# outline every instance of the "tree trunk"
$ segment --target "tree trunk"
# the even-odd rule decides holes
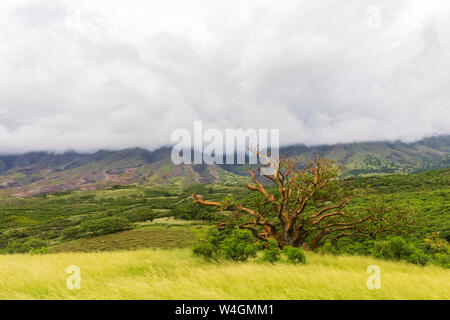
[[[316,251],[318,248],[322,239],[327,235],[327,232],[323,230],[318,234],[318,235],[312,238],[310,243],[309,246],[309,250],[314,251]]]

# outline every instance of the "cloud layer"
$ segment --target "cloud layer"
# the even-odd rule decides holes
[[[418,0],[384,1],[379,4],[364,0],[277,1],[253,0],[243,3],[221,0],[130,1],[108,0],[1,0],[0,8],[0,153],[13,153],[37,150],[64,151],[68,149],[79,151],[94,151],[100,148],[115,149],[138,146],[152,149],[170,143],[171,132],[177,128],[192,129],[194,120],[203,120],[206,127],[224,128],[279,128],[282,144],[301,143],[314,144],[393,139],[412,141],[426,136],[450,133],[450,10],[446,0],[427,2]]]

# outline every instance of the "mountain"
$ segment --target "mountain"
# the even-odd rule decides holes
[[[152,151],[137,148],[114,151],[101,150],[91,154],[82,154],[71,152],[60,154],[37,152],[15,155],[0,156],[0,195],[10,195],[22,197],[41,194],[83,189],[94,189],[135,183],[144,184],[183,184],[206,183],[241,183],[247,181],[249,165],[174,165],[170,159],[171,148],[167,147]],[[313,157],[315,153],[319,153],[324,157],[337,160],[343,167],[344,176],[357,175],[368,175],[398,173],[412,173],[432,169],[450,167],[450,136],[438,136],[412,143],[392,142],[378,142],[329,145],[310,147],[303,145],[296,145],[283,148],[279,153],[299,157],[304,163]]]
[[[393,142],[380,142],[358,143],[319,146],[311,148],[305,148],[305,146],[294,146],[288,147],[282,150],[292,156],[300,156],[309,159],[313,157],[316,151],[326,158],[334,159],[343,166],[343,175],[349,176],[401,173],[415,173],[428,170],[450,167],[450,135],[427,138],[413,143],[403,143],[399,141]]]

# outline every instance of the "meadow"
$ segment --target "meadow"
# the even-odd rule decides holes
[[[0,255],[0,299],[255,299],[450,299],[450,270],[433,266],[421,267],[406,263],[379,260],[368,257],[321,255],[307,252],[307,265],[293,265],[285,263],[268,264],[252,261],[241,263],[230,262],[212,263],[193,256],[189,249],[156,250],[144,249],[143,250],[87,253],[65,253],[41,255]],[[365,284],[369,275],[365,272],[370,265],[378,265],[381,270],[381,289],[369,290]],[[81,288],[72,290],[67,289],[66,281],[70,274],[66,273],[66,268],[72,265],[80,266],[81,273]]]

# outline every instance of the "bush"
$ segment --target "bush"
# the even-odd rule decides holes
[[[197,238],[197,242],[192,249],[194,254],[201,256],[207,259],[212,259],[217,260],[220,256],[220,244],[223,239],[224,235],[215,228],[209,228],[207,229],[193,230]]]
[[[122,213],[118,216],[125,218],[131,222],[140,222],[153,221],[156,217],[157,214],[149,211],[138,211],[136,212],[132,212]],[[112,215],[115,213],[113,212],[110,214]]]
[[[223,254],[226,259],[230,259],[236,261],[245,261],[251,257],[255,257],[258,249],[258,244],[255,244],[253,234],[248,230],[234,229],[229,236],[222,240],[220,244],[220,248]]]
[[[46,248],[47,243],[45,241],[38,239],[31,239],[27,240],[19,239],[21,240],[17,240],[10,243],[5,247],[4,252],[9,253],[24,253],[33,252],[33,251],[37,252],[40,250],[44,251],[47,250],[42,248]],[[42,253],[44,252],[39,252]]]
[[[291,246],[287,246],[283,248],[283,252],[286,256],[288,261],[295,264],[304,263],[306,263],[306,257],[302,250],[300,248],[296,248]]]
[[[263,252],[263,254],[262,261],[267,262],[273,263],[278,261],[280,258],[280,252],[277,241],[274,239],[269,239],[267,245],[267,246]]]
[[[432,253],[446,253],[450,250],[450,246],[448,242],[444,239],[436,238],[429,239],[427,238],[428,239],[424,239],[425,246],[427,250],[427,252]]]
[[[387,244],[387,246],[384,255],[385,257],[396,260],[404,259],[407,260],[412,253],[412,249],[410,245],[408,244],[406,240],[400,237],[393,237]]]
[[[143,222],[150,221],[152,222],[155,218],[156,215],[154,213],[150,212],[141,212],[134,215],[131,221],[134,222]]]
[[[48,240],[55,239],[59,237],[59,234],[56,232],[50,231],[48,232],[47,232],[43,234],[43,238]]]
[[[421,249],[417,248],[411,243],[400,237],[395,237],[387,241],[377,244],[381,248],[376,256],[379,257],[392,260],[404,260],[414,264],[421,265],[426,265],[429,260],[430,260],[430,256],[424,253]]]
[[[450,269],[450,254],[448,253],[438,253],[434,255],[433,260],[434,263],[445,268],[446,268]]]
[[[447,243],[450,243],[450,230],[445,230],[444,233],[443,231],[441,235],[442,239],[443,239],[447,241]]]
[[[32,248],[27,252],[30,254],[44,254],[48,253],[48,248],[46,247],[42,247],[38,248]]]
[[[336,255],[340,254],[340,252],[335,245],[331,244],[333,243],[329,241],[326,241],[318,250],[319,253],[322,254],[329,254]]]
[[[210,228],[205,230],[205,229],[196,231],[196,235],[198,240],[193,249],[193,254],[202,256],[207,259],[212,259],[216,260],[222,257],[226,259],[237,261],[245,261],[251,257],[255,257],[259,246],[254,240],[252,233],[248,230],[234,229],[224,230],[220,231],[215,228]]]
[[[69,227],[65,229],[61,232],[62,236],[62,238],[66,240],[69,239],[75,239],[80,237],[83,233],[83,228],[79,226],[75,226],[73,227]]]
[[[407,261],[414,264],[425,266],[427,263],[430,259],[431,258],[422,251],[422,250],[414,248],[412,252],[408,258],[407,257]]]
[[[81,226],[85,232],[91,232],[95,235],[101,235],[114,233],[130,229],[131,225],[130,221],[128,219],[121,217],[106,217],[108,218],[103,218],[91,220],[88,220],[82,223]]]

